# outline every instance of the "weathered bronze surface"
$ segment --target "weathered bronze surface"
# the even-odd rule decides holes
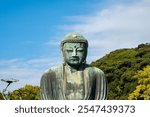
[[[83,36],[77,33],[72,33],[70,34],[65,36],[64,40],[61,43],[61,47],[64,61],[62,65],[51,68],[46,71],[43,75],[41,79],[40,88],[41,95],[41,99],[46,100],[103,100],[107,99],[107,81],[105,77],[103,72],[99,69],[95,67],[90,67],[90,66],[86,64],[86,58],[87,54],[88,42]]]

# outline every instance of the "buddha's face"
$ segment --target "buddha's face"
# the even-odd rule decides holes
[[[67,64],[71,66],[80,66],[83,62],[84,61],[85,61],[87,53],[87,48],[85,43],[65,43],[63,47],[63,53],[64,59]]]

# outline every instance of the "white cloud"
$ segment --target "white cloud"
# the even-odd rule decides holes
[[[57,59],[53,57],[53,59],[49,57],[48,58],[44,57],[46,58],[32,59],[27,60],[21,59],[4,60],[0,60],[0,79],[5,78],[14,78],[19,80],[19,82],[15,83],[11,85],[10,84],[9,90],[14,90],[24,86],[27,84],[35,85],[39,85],[40,83],[40,79],[44,71],[50,67],[54,65],[59,64],[60,60]],[[7,84],[1,81],[0,82],[0,90],[1,92],[3,88],[4,89]]]
[[[79,16],[79,20],[77,16],[70,16],[71,21],[72,20],[77,21],[75,24],[71,25],[67,25],[63,26],[64,29],[69,31],[73,31],[82,33],[89,41],[90,46],[89,51],[90,57],[89,61],[91,61],[95,59],[97,59],[103,56],[107,53],[113,50],[121,48],[126,48],[135,47],[139,44],[144,43],[149,43],[150,41],[150,32],[149,34],[150,28],[150,22],[149,24],[150,18],[150,4],[149,0],[136,0],[138,1],[131,4],[121,4],[110,6],[109,8],[101,9],[96,11],[89,15],[83,16]],[[94,59],[91,58],[94,57]],[[97,52],[92,52],[95,51]]]

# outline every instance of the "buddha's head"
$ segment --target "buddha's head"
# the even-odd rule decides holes
[[[66,35],[64,39],[61,43],[61,47],[63,55],[64,61],[64,63],[69,65],[73,67],[76,67],[81,66],[81,65],[86,63],[86,59],[88,46],[88,42],[83,36],[78,33],[71,33],[67,35]]]

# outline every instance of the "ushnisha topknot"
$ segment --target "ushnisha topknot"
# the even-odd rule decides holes
[[[66,43],[71,43],[69,42],[74,43],[81,42],[86,44],[86,47],[88,47],[88,42],[85,38],[85,37],[78,33],[70,33],[68,34],[64,37],[64,38],[61,43],[61,48],[63,48],[63,45]]]

